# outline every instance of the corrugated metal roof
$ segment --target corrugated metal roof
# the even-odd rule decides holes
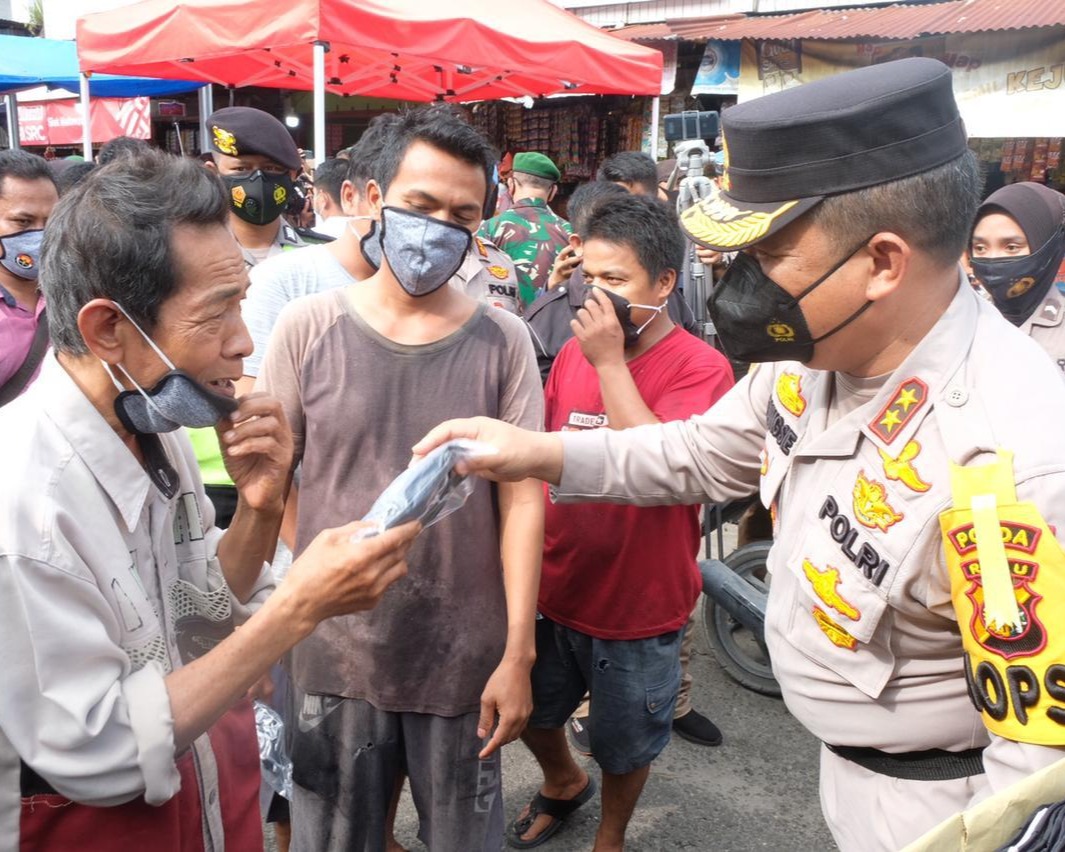
[[[674,40],[680,38],[670,25],[665,23],[652,23],[650,24],[639,24],[608,30],[611,34],[629,41],[638,42],[660,40]]]
[[[651,26],[667,27],[675,37],[691,40],[715,39],[736,40],[746,38],[760,40],[793,39],[797,38],[831,40],[870,37],[892,39],[907,39],[924,35],[1008,30],[1047,27],[1065,27],[1065,3],[1052,0],[951,0],[947,2],[925,5],[896,4],[885,7],[819,10],[780,16],[733,16],[687,20],[661,25],[643,25],[615,30],[613,34],[630,39],[628,31],[649,30]]]

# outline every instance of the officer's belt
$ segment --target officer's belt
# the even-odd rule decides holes
[[[933,781],[953,780],[985,773],[982,758],[983,747],[956,752],[934,749],[901,753],[890,753],[868,747],[834,746],[826,743],[827,748],[838,756],[855,763],[872,772],[904,780]]]

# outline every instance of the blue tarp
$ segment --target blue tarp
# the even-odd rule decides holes
[[[79,66],[75,42],[4,35],[0,35],[0,94],[43,85],[56,89],[65,89],[77,95],[79,89]],[[117,76],[105,74],[94,74],[89,78],[90,96],[119,98],[143,96],[156,97],[186,93],[201,88],[204,84],[200,82]]]

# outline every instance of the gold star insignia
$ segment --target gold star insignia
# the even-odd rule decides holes
[[[911,388],[906,388],[901,391],[896,402],[896,404],[902,408],[904,413],[908,412],[910,407],[918,403],[917,392]]]
[[[880,421],[880,425],[884,426],[887,432],[890,433],[894,427],[898,425],[901,421],[897,411],[893,408],[888,410],[884,418]]]

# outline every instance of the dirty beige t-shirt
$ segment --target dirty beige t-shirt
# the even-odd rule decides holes
[[[531,429],[542,429],[543,400],[534,351],[520,319],[482,304],[461,328],[435,343],[413,346],[393,342],[372,329],[350,305],[345,288],[301,298],[282,311],[266,352],[256,387],[280,399],[294,431],[297,460],[303,459],[295,553],[300,554],[319,531],[360,519],[391,480],[409,465],[412,444],[445,419],[485,415]],[[379,709],[453,716],[476,711],[486,681],[501,659],[507,630],[495,487],[479,479],[465,507],[420,534],[408,556],[409,574],[393,585],[373,611],[326,620],[292,652],[292,674],[303,691],[366,699]]]

